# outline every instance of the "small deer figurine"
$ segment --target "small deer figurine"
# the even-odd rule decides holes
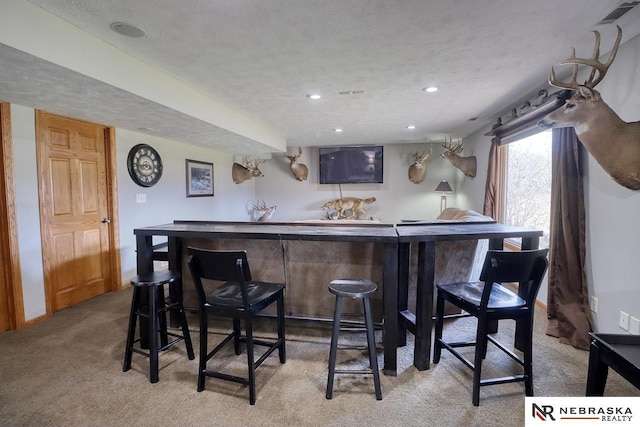
[[[446,149],[440,156],[449,160],[453,166],[462,171],[464,175],[472,178],[476,176],[477,166],[477,160],[475,156],[463,157],[459,156],[463,149],[462,142],[454,146],[451,141],[448,145],[445,141],[441,146]]]
[[[413,158],[412,163],[408,170],[408,177],[411,182],[417,184],[421,183],[424,179],[426,172],[425,162],[429,157],[432,153],[432,148],[428,153],[426,152],[420,154],[416,153],[411,153],[409,156]]]
[[[299,147],[297,155],[293,154],[285,153],[285,156],[289,159],[290,163],[290,167],[293,174],[295,178],[299,181],[306,181],[308,174],[308,168],[305,164],[296,162],[302,153],[301,147]]]
[[[239,184],[253,177],[264,177],[263,173],[259,170],[258,166],[266,161],[264,160],[249,160],[247,156],[245,156],[243,161],[243,165],[234,162],[232,168],[232,179],[235,184]]]
[[[266,207],[265,201],[261,200],[258,202],[254,203],[253,208],[253,214],[256,221],[261,222],[265,222],[269,221],[272,216],[277,208],[277,206]]]
[[[538,125],[543,128],[574,127],[577,136],[587,150],[604,170],[617,183],[632,190],[640,190],[640,122],[625,122],[603,101],[599,92],[593,89],[604,77],[616,56],[623,31],[617,26],[618,33],[616,41],[607,61],[603,63],[599,63],[600,32],[594,31],[596,40],[592,58],[577,58],[573,48],[571,57],[561,62],[561,65],[574,64],[571,82],[565,83],[557,80],[553,68],[549,76],[549,83],[557,87],[577,90],[576,94],[565,102],[564,106],[552,112],[539,121]],[[587,80],[581,85],[577,83],[578,64],[589,66],[592,70]]]

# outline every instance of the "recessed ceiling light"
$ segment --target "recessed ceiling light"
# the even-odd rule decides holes
[[[343,132],[343,129],[341,128],[335,128],[334,131],[340,133],[338,132]]]
[[[430,87],[423,88],[424,91],[430,93],[436,92],[438,89],[438,88],[434,86],[430,86]]]
[[[122,22],[115,22],[110,25],[110,27],[113,31],[120,34],[124,36],[136,38],[147,36],[146,35],[145,31],[140,28],[130,24]]]
[[[415,127],[414,125],[409,125],[405,128],[412,130],[416,128]]]
[[[312,94],[307,94],[306,96],[311,99],[314,100],[320,99],[322,95],[314,93]]]

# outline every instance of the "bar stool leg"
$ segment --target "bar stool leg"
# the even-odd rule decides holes
[[[250,405],[254,405],[256,400],[255,379],[255,369],[254,354],[253,331],[253,323],[251,318],[245,319],[246,339],[247,353],[248,369],[248,373],[250,397]]]
[[[240,355],[241,353],[240,341],[241,335],[241,324],[240,319],[236,319],[234,318],[232,322],[233,322],[234,340],[234,350],[236,355]]]
[[[181,305],[183,305],[182,292],[182,280],[180,279],[174,282],[169,284],[169,297],[172,302],[180,302]],[[169,325],[173,328],[178,328],[180,320],[179,313],[176,313],[175,310],[171,310],[169,318]]]
[[[335,371],[337,349],[339,336],[340,328],[342,305],[342,297],[337,294],[336,299],[332,331],[332,335],[330,348],[329,367],[328,379],[327,382],[326,399],[332,399],[332,395]]]
[[[279,357],[280,363],[284,364],[286,361],[285,333],[285,316],[284,299],[281,295],[277,302],[277,332],[278,338],[281,342],[279,348]]]
[[[376,400],[382,400],[382,397],[377,359],[372,317],[370,302],[369,297],[364,297],[363,300],[368,346],[368,351],[370,362],[370,367],[372,371],[374,382]]]
[[[131,367],[131,363],[133,350],[133,346],[135,335],[136,324],[138,315],[137,312],[139,308],[140,293],[138,288],[134,288],[133,291],[128,330],[126,343],[124,363],[123,366],[123,372],[127,372]]]
[[[164,347],[168,345],[167,324],[167,314],[165,310],[160,310],[158,314],[158,330],[160,334],[160,346]],[[166,303],[165,301],[164,284],[159,286],[154,286],[154,289],[150,292],[156,292],[156,309],[160,309],[164,307]]]
[[[179,323],[181,324],[182,328],[183,335],[189,360],[194,360],[195,356],[189,331],[185,311],[181,302],[178,307],[178,311]]]
[[[199,358],[198,383],[197,390],[199,392],[203,391],[205,387],[205,376],[206,364],[208,360],[208,326],[207,315],[206,310],[199,310],[199,315],[200,321],[199,336],[200,343]]]
[[[159,346],[159,319],[157,307],[157,298],[158,294],[154,289],[150,289],[148,293],[148,301],[149,311],[148,315],[149,333],[149,346],[150,368],[150,383],[157,383],[159,379],[158,373],[159,367],[158,368]]]

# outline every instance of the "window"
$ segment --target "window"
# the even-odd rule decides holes
[[[506,168],[505,203],[504,224],[544,230],[544,234],[540,240],[540,247],[549,247],[550,211],[552,143],[552,131],[548,130],[516,141],[506,145]]]

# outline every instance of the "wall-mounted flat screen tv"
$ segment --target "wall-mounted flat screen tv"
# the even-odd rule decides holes
[[[319,147],[319,183],[324,184],[370,183],[383,183],[383,146],[347,146],[343,147]]]

